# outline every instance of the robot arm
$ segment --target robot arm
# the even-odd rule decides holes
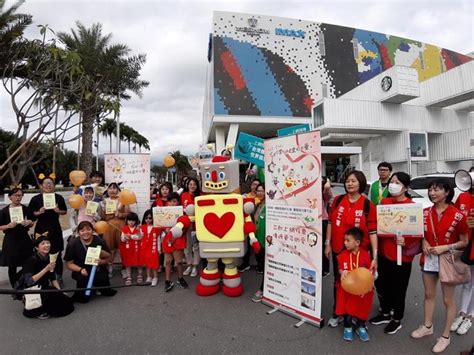
[[[189,228],[191,222],[189,217],[187,215],[183,215],[178,218],[177,223],[175,226],[171,228],[170,233],[172,234],[173,240],[174,240],[182,236],[185,229]]]
[[[250,239],[250,243],[255,253],[258,254],[261,248],[260,244],[255,236],[256,227],[252,220],[250,216],[255,210],[255,206],[252,198],[244,198],[244,204],[243,208],[245,217],[244,230],[245,235],[248,235]]]

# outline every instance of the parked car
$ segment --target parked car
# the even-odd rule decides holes
[[[454,203],[461,192],[456,186],[455,183],[454,174],[427,174],[412,178],[411,181],[410,188],[420,195],[424,197],[429,200],[428,193],[428,185],[434,180],[440,178],[446,178],[454,189],[455,194],[453,200]]]

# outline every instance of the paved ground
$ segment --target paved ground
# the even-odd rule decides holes
[[[27,319],[21,315],[22,307],[20,302],[11,300],[9,295],[0,295],[0,311],[2,323],[0,334],[0,354],[33,353],[168,353],[172,354],[193,353],[228,353],[293,354],[297,353],[322,354],[429,354],[436,336],[416,341],[410,338],[409,334],[422,320],[422,288],[420,271],[414,268],[407,300],[407,309],[402,331],[392,336],[384,335],[382,326],[370,326],[369,331],[371,338],[370,343],[363,343],[357,340],[350,344],[342,340],[342,327],[335,329],[327,327],[320,329],[306,324],[298,329],[293,327],[297,320],[279,312],[267,316],[268,306],[250,302],[251,294],[259,285],[261,276],[254,271],[245,272],[243,276],[246,292],[241,298],[231,299],[219,294],[209,298],[200,298],[191,290],[175,289],[168,294],[164,294],[162,273],[158,287],[137,287],[121,289],[113,299],[99,298],[86,305],[77,305],[75,312],[66,318],[45,320]],[[452,335],[452,343],[446,354],[457,354],[473,345],[472,329],[469,336]],[[324,280],[323,316],[329,316],[331,304],[331,277]],[[435,331],[438,335],[445,317],[439,304],[434,322]],[[113,282],[122,283],[117,275]],[[0,288],[8,287],[7,283],[2,282]],[[191,279],[190,284],[195,285],[197,280]],[[68,278],[66,286],[73,286]]]

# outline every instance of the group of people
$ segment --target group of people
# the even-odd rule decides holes
[[[376,204],[384,205],[414,203],[408,192],[410,184],[410,176],[402,171],[393,173],[391,164],[384,162],[378,165],[379,179],[370,186],[368,196],[363,195],[368,185],[366,178],[361,171],[350,171],[345,180],[346,194],[332,197],[329,182],[323,185],[323,227],[325,234],[324,242],[323,271],[326,275],[329,271],[329,259],[332,259],[334,274],[334,299],[333,314],[327,323],[332,327],[337,327],[340,323],[344,323],[343,340],[352,341],[354,329],[362,341],[369,341],[366,322],[376,325],[385,324],[384,333],[393,335],[401,328],[405,310],[405,301],[414,258],[417,254],[421,254],[420,263],[424,288],[424,318],[421,326],[410,334],[412,338],[419,339],[433,334],[433,316],[435,305],[437,284],[440,279],[438,270],[429,269],[424,266],[430,258],[437,258],[444,254],[462,250],[467,247],[474,225],[474,191],[462,193],[454,202],[454,188],[448,180],[441,178],[433,180],[428,187],[428,194],[433,206],[423,210],[424,238],[384,237],[377,237],[377,219]],[[440,336],[432,348],[433,353],[443,352],[451,342],[451,331],[461,335],[466,334],[472,325],[474,313],[474,304],[472,300],[474,269],[470,266],[471,275],[470,282],[462,284],[461,301],[461,309],[456,317],[455,283],[440,282],[446,315],[446,320]],[[369,319],[374,294],[373,290],[363,295],[355,296],[348,293],[341,287],[341,280],[345,279],[350,271],[360,267],[365,267],[371,270],[375,279],[375,288],[379,301],[378,314]],[[402,264],[397,264],[397,246],[402,246]],[[471,241],[469,253],[471,261],[474,256]]]
[[[413,203],[408,192],[411,177],[403,172],[392,173],[392,166],[386,162],[378,165],[379,179],[371,185],[368,196],[364,195],[367,185],[366,175],[359,171],[352,171],[346,177],[344,185],[346,193],[339,196],[332,196],[330,181],[323,178],[323,269],[324,276],[328,276],[331,259],[334,273],[334,299],[333,314],[328,323],[332,328],[344,323],[343,339],[353,341],[353,329],[362,340],[368,342],[367,321],[374,325],[385,324],[385,333],[394,334],[401,328],[405,309],[405,300],[414,258],[418,254],[422,254],[420,262],[423,272],[424,296],[424,322],[410,335],[417,339],[433,334],[433,317],[437,284],[439,280],[439,272],[424,269],[423,265],[427,259],[467,247],[474,223],[474,191],[463,193],[453,202],[454,190],[447,180],[437,179],[431,182],[428,189],[433,206],[424,210],[424,238],[381,238],[377,236],[376,205]],[[196,277],[205,260],[200,260],[199,247],[193,223],[185,226],[183,235],[178,237],[168,228],[154,227],[152,208],[145,212],[142,219],[127,206],[119,203],[120,184],[113,182],[104,187],[101,172],[92,172],[87,183],[74,192],[83,196],[86,204],[70,213],[70,223],[75,233],[68,243],[63,258],[64,242],[59,218],[68,212],[63,196],[54,192],[54,176],[40,175],[41,193],[32,198],[29,206],[21,205],[23,193],[20,187],[11,188],[8,194],[12,203],[0,211],[0,229],[5,235],[3,245],[3,264],[7,266],[11,287],[17,287],[21,283],[24,288],[39,285],[45,289],[51,287],[59,289],[63,286],[63,259],[78,289],[85,289],[92,267],[85,263],[87,247],[102,247],[93,286],[98,287],[97,293],[107,297],[115,295],[116,291],[108,287],[114,271],[113,263],[119,252],[122,260],[122,274],[126,286],[132,284],[132,268],[137,268],[137,284],[144,281],[143,268],[146,268],[146,281],[155,287],[158,283],[158,274],[164,266],[165,274],[165,292],[171,291],[175,285],[171,280],[172,268],[177,268],[177,286],[188,288],[184,276]],[[461,309],[456,317],[455,285],[441,282],[446,318],[445,326],[433,349],[434,353],[444,351],[451,341],[450,332],[465,334],[471,326],[474,313],[471,282],[462,285]],[[181,180],[178,191],[174,192],[171,184],[166,182],[151,188],[151,207],[175,206],[182,205],[185,211],[187,206],[194,204],[194,198],[200,195],[200,183],[195,177],[186,177]],[[74,308],[72,302],[89,302],[84,290],[77,290],[70,301],[63,293],[41,293],[42,306],[33,310],[24,310],[25,316],[43,317],[68,315]],[[359,296],[350,295],[340,286],[350,270],[366,266],[376,277],[375,288],[379,301],[379,314],[369,319],[374,292]],[[250,192],[244,196],[254,199],[256,207],[252,217],[256,225],[256,237],[262,247],[256,258],[258,272],[264,273],[265,239],[265,186],[256,178],[250,185]],[[106,221],[109,227],[102,235],[95,233],[94,224],[101,220]],[[250,251],[248,247],[248,252],[239,268],[240,273],[248,270]],[[258,303],[263,297],[263,278],[261,286],[251,299]],[[45,206],[44,194],[54,195],[53,206]],[[397,246],[402,246],[402,265],[397,265]],[[34,225],[33,239],[28,233]],[[20,210],[22,221],[16,222]],[[54,260],[48,256],[60,254]]]

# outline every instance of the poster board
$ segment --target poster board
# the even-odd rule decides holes
[[[150,154],[104,154],[104,161],[105,183],[107,184],[113,182],[122,182],[121,187],[122,191],[125,188],[134,192],[137,198],[137,204],[132,205],[130,206],[131,210],[137,213],[140,219],[146,210],[150,208]]]
[[[265,166],[266,194],[266,249],[263,302],[288,314],[317,326],[321,325],[322,247],[322,224],[320,216],[322,195],[321,184],[321,157],[320,132],[315,131],[295,135],[265,140]]]
[[[243,160],[250,163],[254,164],[260,167],[264,167],[264,141],[263,139],[246,133],[240,132],[238,138],[235,148],[234,153],[234,158]]]
[[[378,237],[394,237],[398,234],[405,237],[413,237],[424,238],[423,208],[422,204],[411,204],[399,204],[377,205],[377,233]]]
[[[153,217],[153,221],[154,227],[174,227],[176,224],[179,217],[183,215],[183,206],[167,206],[165,207],[153,207],[152,211]]]

